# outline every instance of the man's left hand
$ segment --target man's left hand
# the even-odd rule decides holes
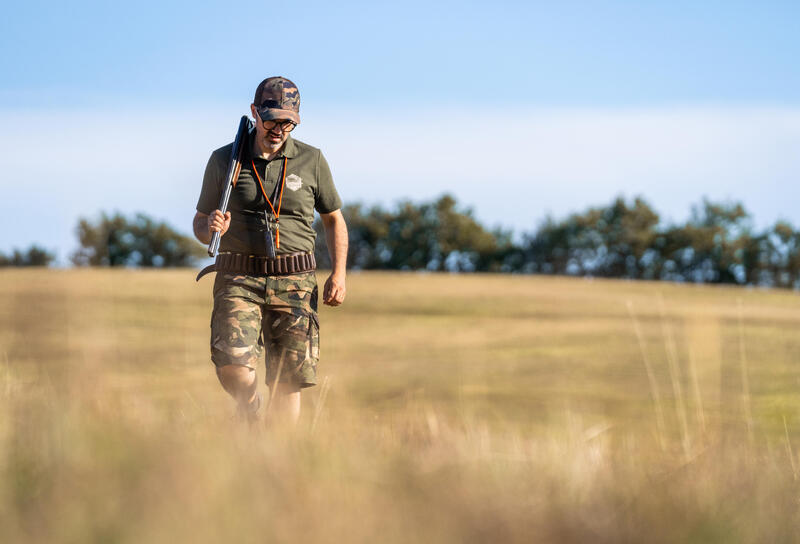
[[[323,303],[330,306],[338,306],[342,304],[344,300],[346,292],[345,284],[345,280],[343,276],[338,276],[331,274],[325,282],[323,293]]]

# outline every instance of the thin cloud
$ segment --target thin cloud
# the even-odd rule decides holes
[[[468,114],[454,112],[429,116],[371,118],[342,131],[348,120],[326,119],[313,136],[323,142],[339,179],[355,182],[357,194],[368,200],[388,200],[401,197],[429,197],[448,190],[475,207],[480,218],[527,230],[548,211],[559,215],[608,201],[617,194],[646,196],[657,209],[678,219],[703,197],[742,200],[763,223],[782,217],[800,219],[794,203],[799,195],[795,181],[800,171],[800,109],[752,108],[684,108],[680,109],[604,110],[557,110]]]

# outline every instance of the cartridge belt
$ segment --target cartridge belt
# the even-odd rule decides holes
[[[205,275],[212,272],[219,272],[258,276],[278,276],[296,274],[312,271],[316,269],[316,263],[313,253],[297,253],[281,255],[271,258],[264,256],[250,255],[239,253],[220,253],[217,257],[215,263],[202,269],[195,280],[198,281]]]

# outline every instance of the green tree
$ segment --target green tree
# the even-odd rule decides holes
[[[170,267],[192,266],[197,259],[206,255],[203,247],[192,238],[179,233],[164,222],[160,222],[140,213],[128,218],[118,213],[111,216],[101,212],[99,219],[95,223],[83,218],[78,221],[77,232],[81,248],[72,255],[72,262],[78,266],[113,266]]]
[[[376,269],[383,268],[384,260],[381,256],[380,245],[387,235],[390,221],[389,214],[377,205],[366,210],[361,204],[353,204],[343,207],[342,212],[347,224],[349,242],[347,263],[348,267],[358,269]],[[317,219],[314,224],[317,234],[315,254],[318,265],[323,268],[331,267],[327,247],[327,242],[321,221]]]
[[[472,271],[479,270],[511,270],[504,260],[510,260],[513,250],[510,233],[502,231],[489,232],[478,223],[469,209],[459,209],[455,199],[449,195],[445,195],[434,201],[417,204],[410,201],[401,201],[392,212],[377,206],[366,209],[359,204],[347,206],[342,210],[348,226],[349,239],[348,266],[360,269],[384,269]],[[326,243],[321,224],[318,220],[314,225],[317,232],[317,259],[322,267],[329,265]]]
[[[8,267],[49,266],[55,259],[54,253],[48,251],[34,244],[25,250],[14,249],[10,257],[0,252],[0,267]]]
[[[800,232],[794,230],[790,224],[780,220],[771,228],[756,240],[757,250],[751,251],[755,264],[750,282],[770,285],[780,287],[800,288]]]
[[[663,279],[710,283],[745,283],[749,277],[744,259],[746,248],[753,238],[750,216],[741,203],[714,203],[704,199],[700,205],[693,207],[690,218],[685,225],[675,226],[665,230],[658,244],[658,248],[662,256],[663,267],[659,278]]]
[[[607,207],[590,208],[586,212],[572,215],[560,222],[548,217],[535,233],[525,236],[522,250],[525,258],[524,270],[534,272],[560,274],[639,278],[650,276],[654,261],[658,258],[651,250],[658,234],[659,215],[642,199],[637,197],[630,206],[623,198],[618,198]]]
[[[503,230],[487,231],[474,217],[471,209],[459,209],[455,199],[449,195],[444,195],[431,205],[434,211],[435,235],[436,240],[433,247],[433,258],[428,267],[439,270],[462,271],[494,271],[507,270],[509,258],[512,252],[511,233]]]

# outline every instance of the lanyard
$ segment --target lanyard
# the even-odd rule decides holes
[[[280,192],[278,198],[277,210],[266,194],[262,181],[258,173],[253,160],[251,158],[251,163],[253,167],[253,171],[257,178],[262,194],[273,213],[276,221],[276,247],[280,249],[279,230],[279,218],[281,207],[283,190],[285,182],[286,169],[287,161],[287,157],[284,157],[281,172],[281,177]]]

